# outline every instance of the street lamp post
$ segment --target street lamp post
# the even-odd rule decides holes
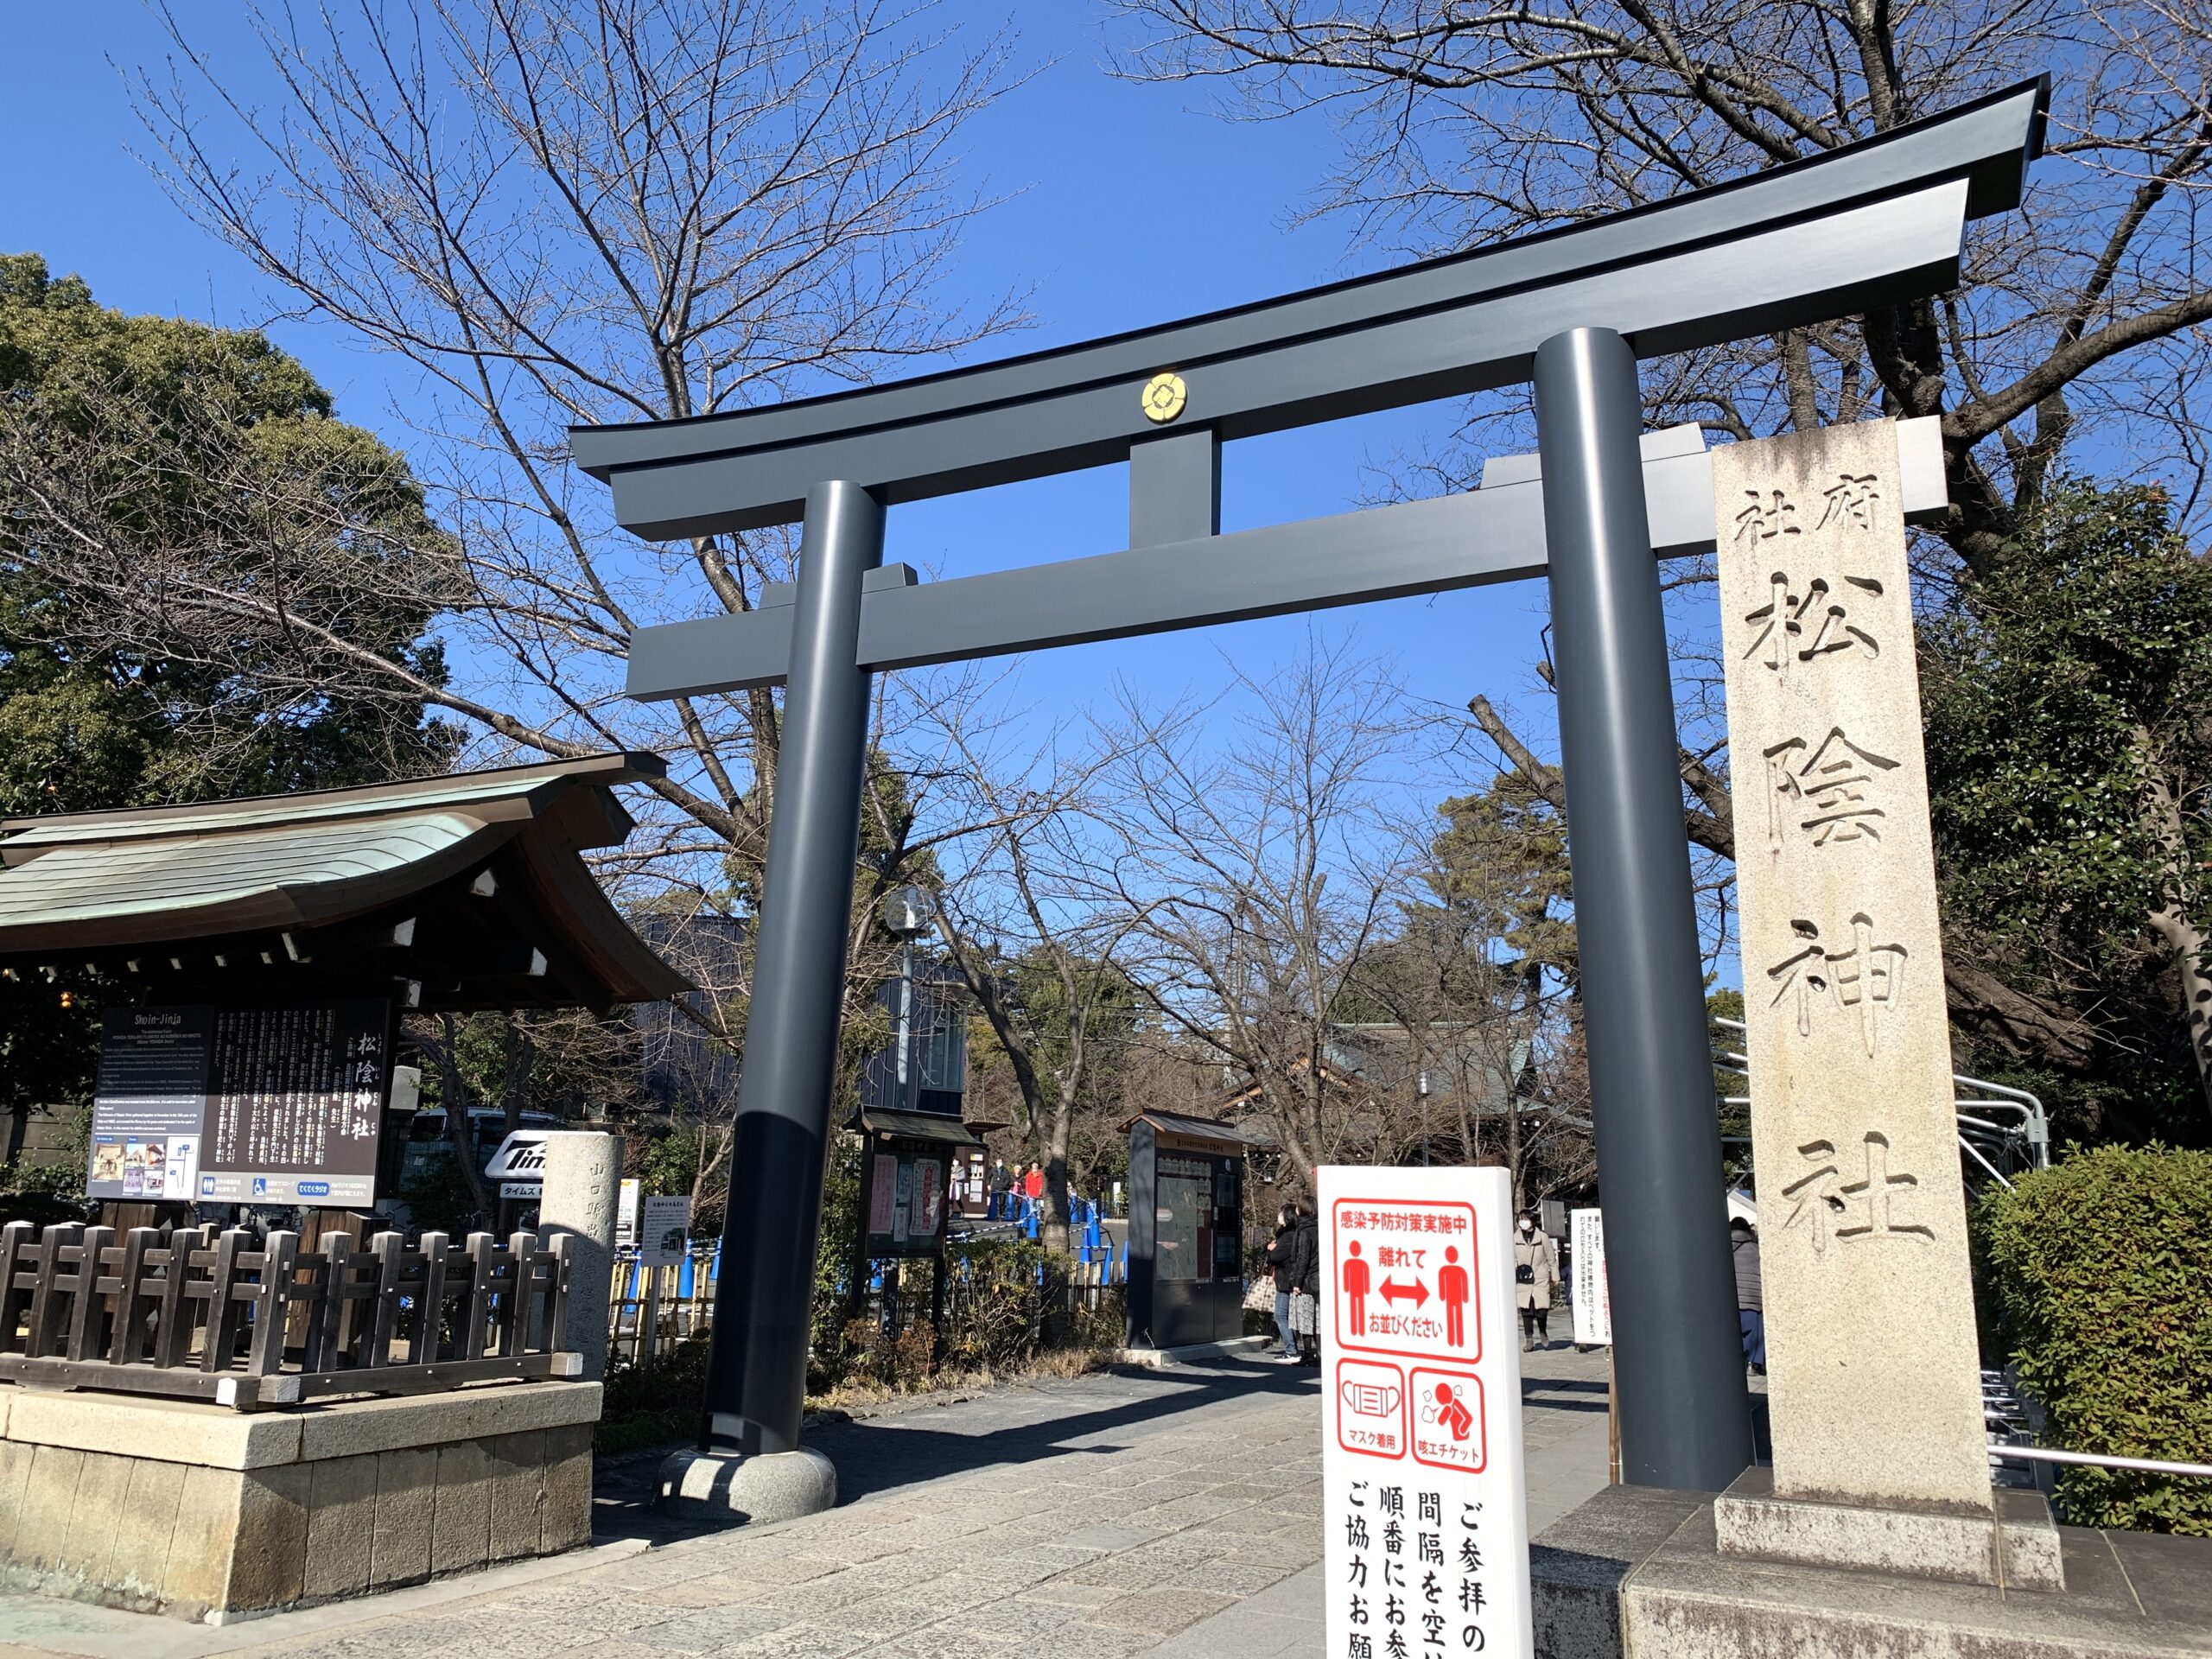
[[[1424,1167],[1429,1166],[1432,1162],[1428,1128],[1429,1075],[1424,1069],[1417,1074],[1417,1093],[1422,1146],[1422,1163]]]

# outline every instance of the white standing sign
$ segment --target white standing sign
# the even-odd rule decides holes
[[[649,1195],[643,1198],[639,1240],[639,1261],[649,1268],[680,1264],[686,1254],[691,1205],[688,1196]]]
[[[1324,1166],[1316,1173],[1320,1224],[1326,1659],[1459,1659],[1472,1654],[1530,1659],[1532,1649],[1518,1346],[1515,1340],[1510,1181],[1502,1169]]]
[[[1605,1256],[1602,1212],[1595,1209],[1580,1209],[1569,1212],[1573,1279],[1573,1340],[1580,1347],[1611,1345],[1611,1334],[1608,1281]]]
[[[641,1179],[626,1179],[620,1181],[615,1239],[616,1249],[635,1248],[639,1233]]]

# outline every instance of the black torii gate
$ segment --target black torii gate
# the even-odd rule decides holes
[[[730,414],[571,431],[575,462],[612,486],[618,522],[652,540],[804,522],[798,580],[753,612],[641,630],[632,639],[628,692],[648,701],[785,681],[788,690],[701,1446],[747,1456],[797,1448],[872,672],[1547,574],[1549,582],[1590,1076],[1611,1269],[1624,1476],[1635,1484],[1719,1491],[1751,1460],[1751,1443],[1723,1214],[1720,1159],[1656,556],[1713,545],[1709,472],[1695,429],[1642,439],[1637,360],[1894,304],[1955,285],[1966,221],[2015,207],[2040,142],[2048,82],[2033,81],[1831,154],[1598,221],[1154,328],[889,385]],[[1217,529],[1223,441],[1534,379],[1540,456],[1492,464],[1475,493],[1225,536]],[[920,586],[909,567],[880,568],[887,505],[1125,460],[1131,465],[1128,551]],[[1926,427],[1908,450],[1909,509],[1942,507],[1942,461]]]

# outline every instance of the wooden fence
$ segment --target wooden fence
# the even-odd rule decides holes
[[[378,1233],[362,1250],[344,1233],[326,1234],[320,1251],[302,1252],[297,1234],[276,1230],[260,1245],[245,1230],[179,1229],[165,1239],[158,1230],[60,1224],[41,1230],[20,1221],[0,1230],[0,1378],[44,1388],[100,1389],[199,1397],[243,1409],[338,1395],[433,1392],[491,1378],[580,1376],[580,1357],[557,1351],[569,1277],[567,1239],[518,1231],[505,1244],[481,1232],[456,1245],[443,1233],[428,1232],[410,1249],[400,1233]]]
[[[609,1312],[609,1358],[626,1358],[639,1365],[650,1365],[662,1351],[690,1336],[706,1334],[713,1324],[713,1299],[709,1269],[714,1252],[702,1249],[690,1254],[690,1292],[683,1290],[684,1264],[643,1267],[631,1255],[618,1260],[614,1268]]]
[[[694,1247],[686,1263],[643,1267],[631,1253],[618,1257],[612,1278],[609,1306],[609,1359],[645,1366],[685,1338],[709,1334],[715,1323],[711,1247]],[[1118,1312],[1123,1285],[1108,1250],[1074,1261],[1039,1300],[1032,1316],[1041,1323],[1049,1302],[1071,1314]],[[901,1296],[874,1283],[854,1302],[855,1312],[888,1323],[895,1330],[932,1313],[932,1290],[925,1276],[924,1289]],[[942,1311],[947,1323],[981,1318],[977,1288],[957,1247],[948,1255],[947,1300]],[[927,1258],[912,1258],[912,1265],[925,1265]],[[878,1263],[887,1271],[896,1263]]]

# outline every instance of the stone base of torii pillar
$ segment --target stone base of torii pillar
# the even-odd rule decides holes
[[[1961,1514],[1927,1505],[1847,1503],[1775,1494],[1771,1468],[1756,1465],[1713,1502],[1716,1553],[1742,1559],[1871,1570],[1958,1583],[1994,1586],[2013,1590],[2061,1591],[2065,1586],[2060,1536],[2048,1502],[2041,1492],[1993,1487],[1991,1514]]]
[[[2212,1540],[2050,1526],[2038,1493],[2005,1491],[1999,1498],[2000,1561],[2063,1575],[2063,1589],[1951,1581],[1906,1559],[1888,1568],[1818,1564],[1723,1550],[1721,1535],[1730,1502],[1757,1503],[1748,1492],[1713,1495],[1613,1485],[1546,1529],[1531,1544],[1535,1659],[2202,1659],[2212,1651]],[[1916,1524],[1909,1512],[1860,1513],[1809,1531],[1811,1546],[1862,1544],[1871,1526],[1895,1542],[1910,1542]]]

